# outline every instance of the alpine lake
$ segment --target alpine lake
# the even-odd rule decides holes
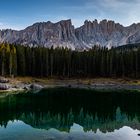
[[[135,90],[131,91],[127,90],[100,90],[65,88],[60,88],[52,88],[44,89],[40,91],[36,91],[20,92],[16,94],[10,94],[0,93],[0,140],[140,140],[140,92]]]

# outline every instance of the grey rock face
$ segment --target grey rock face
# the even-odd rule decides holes
[[[76,33],[78,40],[83,41],[88,47],[92,47],[94,43],[95,44],[98,44],[102,46],[108,46],[106,47],[117,46],[124,45],[130,43],[135,43],[140,41],[140,40],[138,40],[140,37],[140,33],[139,35],[140,29],[140,25],[138,24],[132,25],[128,27],[123,27],[123,26],[119,24],[114,22],[115,21],[110,21],[104,20],[99,23],[98,23],[96,19],[95,21],[91,22],[92,21],[85,21],[84,25],[81,27],[77,29],[76,28]]]
[[[30,89],[35,90],[39,90],[43,89],[43,86],[36,84],[31,84]]]
[[[12,30],[10,29],[4,30],[0,30],[0,42],[17,43],[15,44],[27,45],[33,47],[39,46],[50,47],[52,46],[57,47],[67,47],[73,49],[87,49],[92,47],[97,44],[103,46],[109,47],[114,46],[118,46],[133,43],[140,43],[140,24],[132,24],[131,26],[125,27],[113,21],[102,20],[101,22],[96,21],[98,20],[90,21],[85,21],[83,26],[80,27],[75,29],[71,22],[71,20],[65,20],[55,23],[53,23],[49,21],[48,22],[36,23],[31,26],[30,26],[23,30],[19,31]]]

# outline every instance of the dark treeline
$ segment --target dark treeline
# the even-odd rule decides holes
[[[135,45],[128,45],[122,47],[114,48],[109,49],[104,47],[95,46],[91,49],[87,51],[73,51],[69,49],[65,48],[55,48],[33,47],[27,47],[19,45],[1,44],[0,47],[0,74],[4,76],[13,76],[11,75],[20,76],[29,76],[50,77],[54,76],[63,77],[125,77],[140,78],[140,49],[139,44]]]

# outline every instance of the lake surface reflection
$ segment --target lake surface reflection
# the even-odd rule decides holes
[[[136,91],[98,91],[82,89],[60,88],[54,89],[48,89],[37,92],[20,93],[15,95],[9,95],[5,96],[5,94],[0,94],[0,140],[54,140],[91,140],[95,139],[104,140],[136,140],[140,139],[138,135],[140,132],[140,93]]]

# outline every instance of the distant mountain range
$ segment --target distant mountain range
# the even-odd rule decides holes
[[[140,43],[140,23],[136,24],[133,24],[129,26],[125,27],[120,24],[110,20],[103,20],[99,22],[97,20],[91,21],[85,21],[83,26],[76,28],[73,26],[71,21],[70,19],[68,20],[63,20],[59,22],[55,23],[49,22],[51,21],[45,22],[36,23],[31,26],[30,26],[23,30],[18,31],[9,29],[4,30],[0,30],[0,43],[5,42],[18,44],[32,46],[37,46],[52,47],[50,46],[58,47],[56,46],[62,47],[60,46],[67,47],[73,49],[87,49],[92,47],[97,44],[103,46],[109,47],[114,46],[119,46],[123,45],[136,43]]]

